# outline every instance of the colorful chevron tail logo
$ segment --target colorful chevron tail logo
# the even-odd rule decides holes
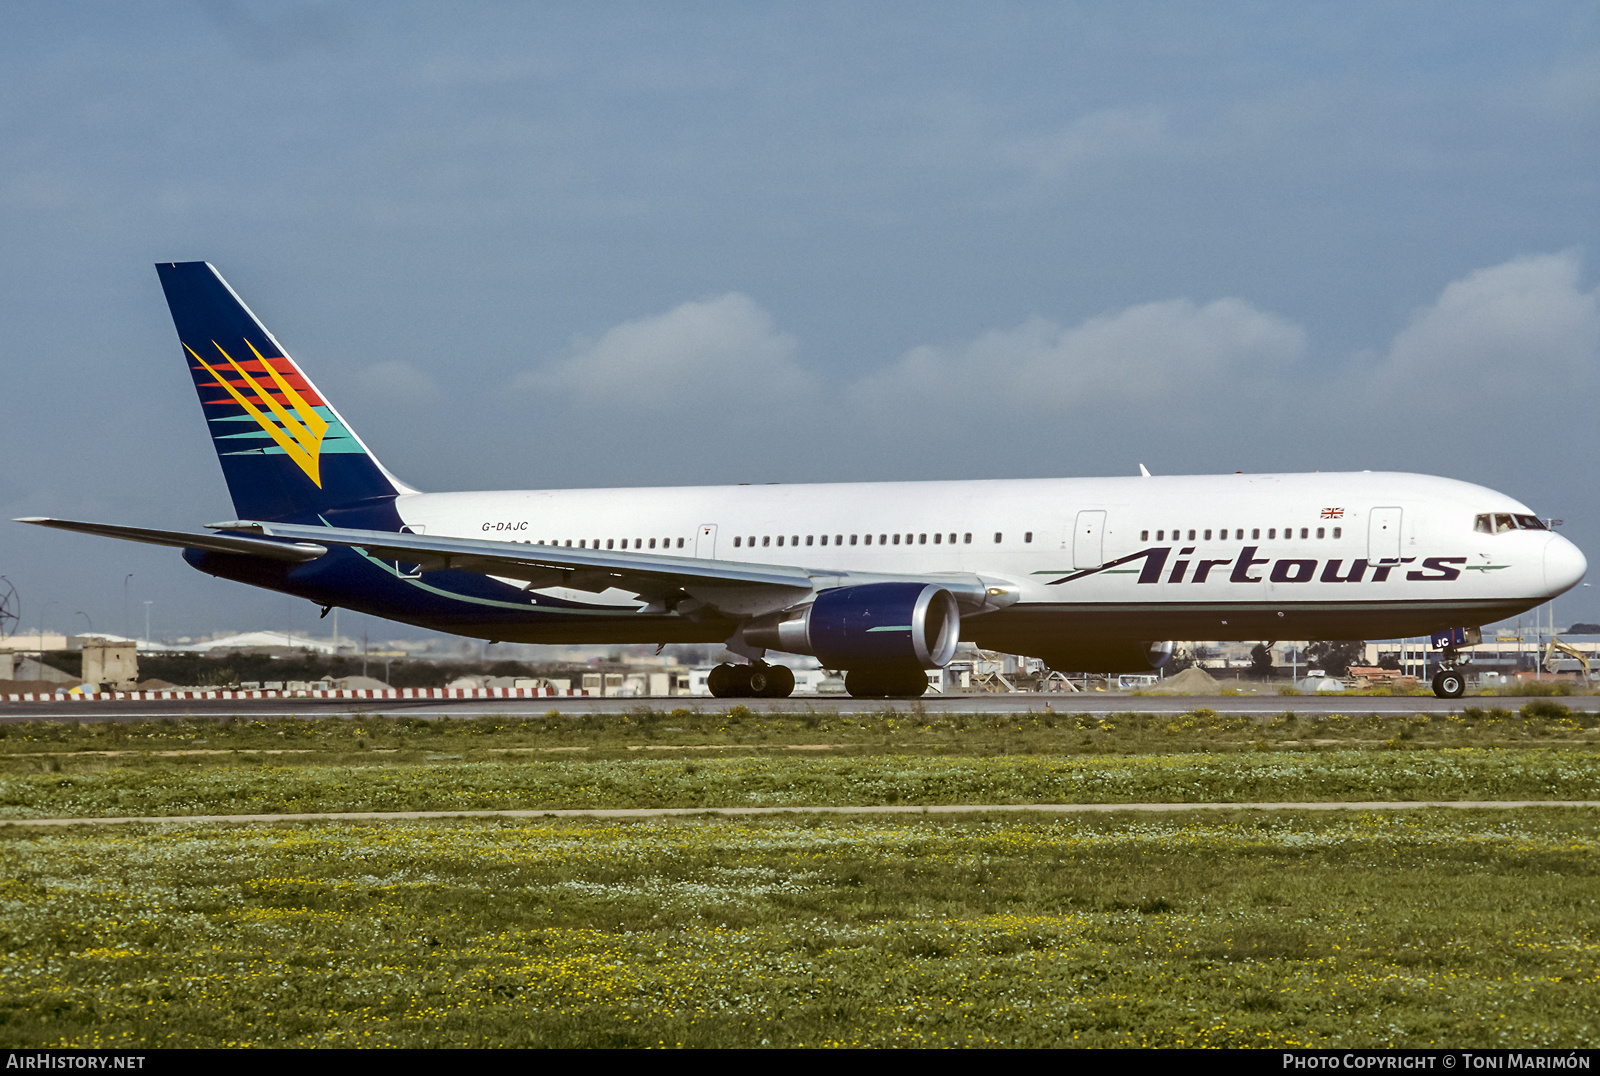
[[[288,381],[281,372],[248,341],[243,341],[272,383],[267,384],[246,369],[249,359],[242,365],[213,340],[213,345],[225,361],[212,366],[185,342],[184,348],[276,443],[320,489],[320,460],[323,440],[330,424],[313,407],[322,400],[309,400]]]

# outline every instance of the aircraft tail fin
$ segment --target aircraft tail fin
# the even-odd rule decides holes
[[[314,521],[318,515],[371,516],[373,510],[388,507],[397,493],[411,492],[388,473],[294,361],[208,262],[158,263],[158,272],[236,511],[242,519]]]

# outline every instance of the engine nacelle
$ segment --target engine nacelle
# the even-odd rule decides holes
[[[960,634],[959,611],[955,597],[947,590],[932,583],[892,582],[837,588],[821,592],[806,606],[752,620],[743,630],[743,639],[754,646],[816,656],[825,667],[840,669],[879,668],[942,668],[952,659]]]
[[[1173,641],[1147,642],[1132,640],[1087,640],[1052,652],[1037,654],[1052,670],[1064,672],[1108,673],[1142,673],[1164,666],[1171,658],[1173,651]]]

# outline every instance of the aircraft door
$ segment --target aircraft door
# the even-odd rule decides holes
[[[717,526],[713,524],[701,524],[698,530],[695,548],[695,557],[700,558],[711,559],[715,557],[715,550]]]
[[[1400,507],[1382,507],[1371,509],[1369,517],[1369,562],[1376,564],[1390,564],[1399,563],[1401,556],[1401,527],[1403,511]]]
[[[1081,511],[1077,514],[1073,540],[1073,568],[1078,570],[1098,567],[1104,563],[1103,544],[1106,512],[1102,510]]]

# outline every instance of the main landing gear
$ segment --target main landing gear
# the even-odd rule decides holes
[[[795,685],[794,675],[787,667],[758,661],[749,665],[721,664],[713,669],[707,679],[707,688],[713,696],[727,698],[785,698],[791,694]]]
[[[911,669],[860,669],[850,670],[846,675],[846,690],[852,697],[861,698],[921,697],[928,688],[927,675],[921,668]]]

